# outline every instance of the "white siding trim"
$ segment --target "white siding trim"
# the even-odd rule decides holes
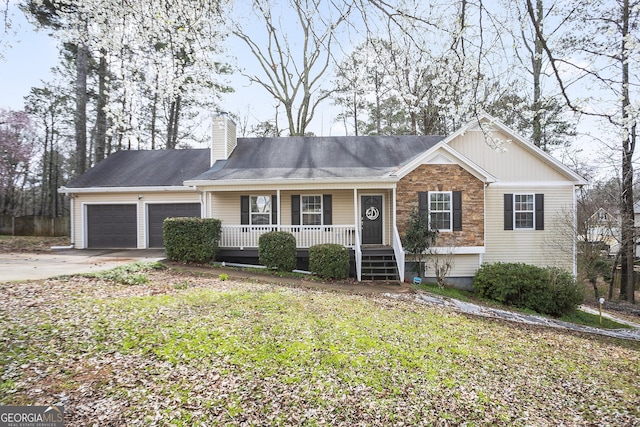
[[[442,141],[437,144],[394,173],[393,175],[401,179],[413,171],[422,164],[427,164],[441,152],[445,152],[455,159],[451,163],[457,164],[478,179],[486,183],[492,183],[498,179],[479,166],[474,162],[444,142]]]
[[[512,182],[501,182],[499,181],[488,184],[492,187],[510,188],[531,187],[547,187],[570,186],[576,186],[577,184],[573,182],[569,181],[550,181]]]

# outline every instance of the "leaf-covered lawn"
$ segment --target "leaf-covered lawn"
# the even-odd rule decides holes
[[[51,250],[51,246],[60,246],[69,245],[69,237],[43,237],[21,236],[0,236],[0,253],[16,252],[20,253],[31,252],[46,252]]]
[[[36,283],[0,285],[0,404],[64,404],[67,426],[105,425],[345,425],[555,425],[640,425],[640,344],[469,317],[442,309],[378,297],[351,295],[221,280],[168,271],[149,272],[150,284],[122,286],[94,278],[74,278]]]

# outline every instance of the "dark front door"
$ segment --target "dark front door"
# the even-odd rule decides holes
[[[363,226],[362,233],[362,244],[382,244],[383,223],[382,214],[383,210],[382,205],[382,196],[362,196],[361,200],[362,212],[362,222]]]

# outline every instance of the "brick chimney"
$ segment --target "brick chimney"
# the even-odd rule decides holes
[[[211,161],[211,166],[218,160],[227,160],[237,145],[236,128],[235,122],[228,117],[227,113],[222,113],[213,117],[212,126]]]

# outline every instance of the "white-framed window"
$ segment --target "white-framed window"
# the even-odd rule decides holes
[[[514,194],[513,196],[514,228],[517,229],[534,229],[535,223],[534,224],[535,212],[535,194]]]
[[[271,223],[271,196],[250,196],[250,212],[249,219],[251,225],[267,225]]]
[[[318,195],[302,195],[300,199],[301,203],[301,220],[302,225],[323,225],[322,218],[323,211],[322,202],[322,196]]]
[[[443,231],[452,231],[452,192],[444,192],[434,191],[429,193],[429,216],[431,228]]]

